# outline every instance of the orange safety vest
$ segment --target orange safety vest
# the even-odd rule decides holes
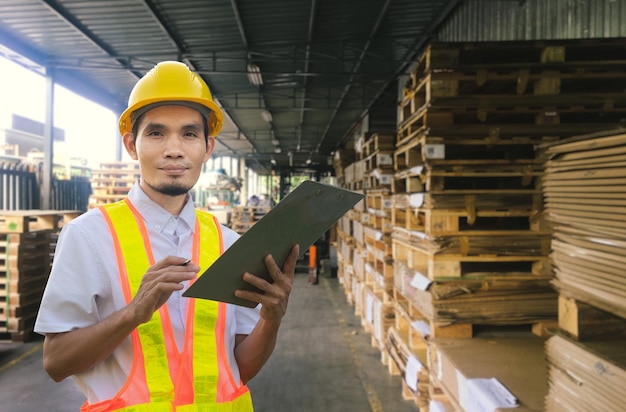
[[[139,326],[131,333],[134,355],[133,364],[126,383],[113,398],[94,404],[85,403],[80,411],[97,412],[113,411],[136,412],[245,412],[254,411],[249,389],[241,382],[236,384],[228,362],[225,337],[227,307],[225,303],[199,299],[189,299],[185,329],[186,331],[182,353],[178,351],[166,303],[155,313],[150,321]],[[121,284],[126,302],[130,303],[139,288],[143,276],[149,267],[155,263],[147,231],[142,218],[129,200],[125,200],[99,207],[107,222],[114,241]],[[220,225],[214,217],[207,212],[197,211],[193,243],[192,260],[205,269],[216,260],[223,251],[222,235]]]

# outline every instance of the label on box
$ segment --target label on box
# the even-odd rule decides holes
[[[518,400],[496,378],[482,378],[478,379],[466,379],[466,394],[465,403],[461,402],[461,406],[468,412],[478,412],[495,411],[501,408],[509,408],[517,406]]]
[[[409,197],[409,206],[417,208],[422,206],[425,198],[424,193],[411,193]]]
[[[387,154],[379,154],[378,157],[378,164],[381,165],[393,165],[393,159],[391,155]]]
[[[445,159],[445,144],[425,144],[423,154],[426,159]]]
[[[422,320],[418,320],[411,323],[411,326],[416,330],[425,338],[429,337],[430,335],[430,327],[428,323]]]
[[[416,271],[415,270],[413,278],[410,284],[411,286],[415,288],[423,291],[427,290],[430,285],[433,282],[421,273]]]
[[[409,173],[412,175],[417,175],[421,174],[424,168],[424,166],[422,165],[418,165],[409,169]]]
[[[413,391],[417,391],[417,385],[419,380],[418,375],[423,367],[421,363],[416,357],[411,355],[408,359],[406,367],[405,380],[407,384]]]

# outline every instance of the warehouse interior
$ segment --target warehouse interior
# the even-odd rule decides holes
[[[271,192],[271,202],[261,207],[234,206],[227,223],[243,234],[304,179],[312,179],[363,194],[364,199],[339,219],[318,244],[318,260],[302,259],[302,273],[296,276],[297,311],[282,333],[273,361],[251,385],[257,411],[328,410],[427,411],[621,411],[626,403],[626,359],[623,352],[626,328],[626,132],[626,0],[314,0],[268,1],[122,0],[12,0],[0,2],[0,54],[46,78],[51,86],[58,84],[122,114],[133,86],[156,62],[181,60],[205,80],[227,120],[216,140],[215,158],[228,159],[227,192],[235,185],[243,203],[255,191]],[[119,200],[138,177],[138,167],[122,161],[122,145],[110,163],[81,176],[59,176],[53,164],[54,123],[42,125],[43,160],[37,168],[23,167],[5,152],[0,165],[0,232],[5,238],[0,286],[0,403],[9,412],[45,408],[38,396],[10,397],[20,379],[37,375],[38,390],[79,407],[83,400],[70,381],[55,387],[41,371],[41,339],[30,334],[53,254],[40,245],[53,244],[64,223],[103,202]],[[51,412],[69,410],[62,404],[48,407]],[[12,131],[2,130],[6,149]],[[197,192],[199,204],[209,195]]]

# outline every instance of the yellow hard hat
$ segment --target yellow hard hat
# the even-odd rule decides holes
[[[207,118],[210,136],[216,136],[222,128],[223,122],[223,114],[220,108],[213,100],[212,95],[207,85],[199,75],[193,72],[183,63],[175,61],[165,61],[159,63],[137,82],[130,94],[127,108],[119,118],[119,129],[122,136],[127,132],[132,132],[133,113],[150,105],[161,105],[167,102],[174,104],[178,102],[182,104],[187,103],[198,104],[208,109],[209,113]]]

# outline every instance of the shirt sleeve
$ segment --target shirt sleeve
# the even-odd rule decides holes
[[[78,224],[78,219],[70,222],[64,227],[58,238],[51,272],[43,295],[34,330],[39,334],[67,332],[77,328],[86,327],[98,322],[108,315],[107,310],[111,312],[113,308],[102,307],[98,308],[97,302],[109,301],[111,294],[111,286],[103,275],[104,269],[102,262],[102,256],[95,246],[90,233],[102,233],[102,231],[92,232],[93,228],[89,221],[98,217],[93,213],[84,220],[88,224]]]
[[[261,306],[260,304],[253,308],[249,308],[241,306],[236,306],[235,310],[236,328],[236,333],[246,335],[250,334],[256,325],[260,318],[260,312]]]

